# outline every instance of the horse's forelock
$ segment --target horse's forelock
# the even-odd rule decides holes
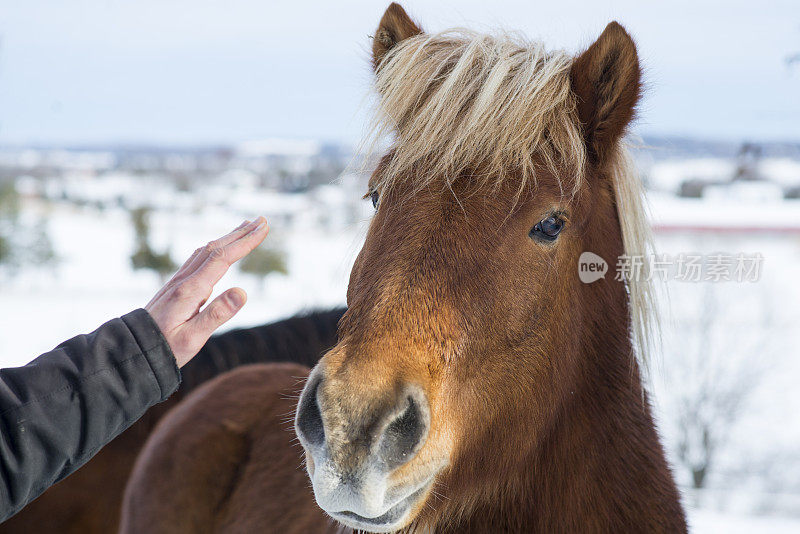
[[[482,182],[489,185],[508,179],[522,180],[520,189],[536,180],[536,168],[544,164],[560,174],[575,177],[574,186],[579,186],[586,156],[580,129],[576,121],[574,96],[570,89],[569,71],[573,58],[564,52],[547,52],[542,44],[508,34],[493,36],[462,30],[452,30],[436,34],[421,34],[404,40],[388,52],[378,66],[375,82],[379,98],[368,146],[375,146],[388,137],[393,138],[393,156],[377,186],[389,186],[397,177],[413,175],[421,187],[441,178],[452,181],[467,172],[480,169]]]

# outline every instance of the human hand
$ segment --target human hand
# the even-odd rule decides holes
[[[180,368],[196,355],[214,331],[234,316],[246,302],[246,294],[242,288],[230,288],[216,298],[204,309],[200,309],[212,293],[213,287],[223,276],[231,265],[248,254],[262,242],[268,233],[267,222],[262,216],[251,222],[246,221],[230,233],[196,250],[171,279],[145,307],[160,329],[172,350]]]

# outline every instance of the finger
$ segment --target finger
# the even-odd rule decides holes
[[[254,221],[245,220],[245,221],[235,229],[224,236],[210,243],[218,247],[224,246],[234,241],[247,233],[257,225],[258,219]]]
[[[246,220],[236,228],[221,238],[195,250],[189,258],[160,290],[156,294],[150,301],[147,306],[148,307],[164,295],[169,290],[177,285],[181,281],[196,271],[198,267],[202,265],[211,250],[220,243],[226,244],[245,234],[252,225],[252,221]],[[202,302],[198,307],[202,306]]]
[[[206,245],[195,250],[190,258],[173,277],[169,282],[177,282],[193,274],[205,261],[210,254],[218,248],[223,247],[232,241],[239,238],[247,233],[251,229],[255,227],[253,222],[246,220],[231,232],[216,240],[210,242]]]
[[[178,270],[170,279],[157,293],[153,300],[157,299],[167,291],[167,290],[184,277],[188,266],[192,264],[195,259],[200,253],[201,249],[196,249],[189,258]]]
[[[194,259],[198,256],[200,249],[196,249],[190,257],[167,282],[168,283],[164,284],[150,301],[147,306],[148,307],[160,298],[181,279],[188,265],[192,263]]]
[[[253,222],[258,224],[248,233],[224,247],[215,250],[208,256],[203,264],[192,276],[197,278],[198,285],[205,287],[211,287],[219,281],[231,265],[248,254],[262,242],[268,233],[268,226],[264,217],[260,217]]]
[[[181,280],[196,269],[196,267],[190,269],[198,256],[205,250],[202,247],[195,250],[192,254],[168,281],[167,283],[163,285],[151,300],[150,303],[154,302],[164,295],[167,291],[173,287]],[[238,227],[240,228],[249,222],[247,221]]]
[[[233,288],[226,291],[217,297],[197,315],[187,322],[184,326],[187,330],[188,335],[200,341],[201,346],[211,335],[218,328],[233,317],[244,305],[248,297],[242,288]]]

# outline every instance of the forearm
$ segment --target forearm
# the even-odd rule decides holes
[[[167,398],[179,386],[180,374],[168,344],[147,312],[140,309],[105,324],[92,333],[75,337],[23,367],[0,370],[0,508],[0,521],[12,515],[54,483],[78,469],[102,447],[133,423],[151,406]]]

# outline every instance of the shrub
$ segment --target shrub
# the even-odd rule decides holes
[[[150,244],[150,229],[149,222],[150,208],[142,207],[131,210],[131,215],[135,233],[136,248],[131,257],[131,262],[134,270],[146,269],[151,270],[157,273],[163,282],[167,276],[176,270],[177,266],[173,260],[169,251],[159,253],[153,250]]]
[[[260,279],[262,286],[262,290],[267,276],[272,273],[288,274],[288,270],[284,252],[274,248],[258,247],[247,256],[241,260],[240,267],[241,272],[252,275]]]

